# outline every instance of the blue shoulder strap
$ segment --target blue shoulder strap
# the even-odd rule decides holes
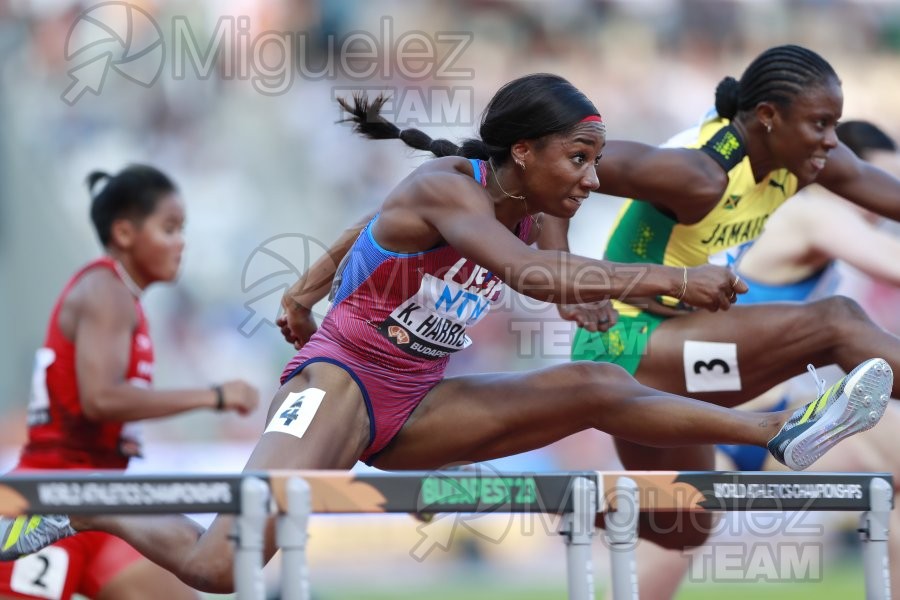
[[[472,165],[473,169],[473,176],[476,181],[481,184],[480,174],[481,174],[480,162],[483,162],[478,159],[474,158],[470,158],[469,161]]]

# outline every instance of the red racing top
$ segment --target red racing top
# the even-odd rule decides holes
[[[28,440],[20,458],[18,469],[125,469],[130,457],[139,454],[137,440],[127,439],[122,435],[126,423],[89,420],[84,414],[79,395],[76,367],[75,344],[64,335],[58,324],[59,312],[69,292],[85,273],[93,269],[108,268],[122,281],[116,261],[108,256],[88,263],[74,275],[64,288],[51,314],[44,346],[37,351],[32,379],[32,390],[28,410]],[[151,385],[154,360],[152,343],[149,335],[147,322],[139,298],[134,298],[134,304],[137,315],[137,323],[132,334],[130,353],[125,379],[131,384],[146,387]],[[126,441],[132,449],[124,451]]]

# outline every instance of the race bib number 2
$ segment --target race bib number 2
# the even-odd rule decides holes
[[[10,583],[10,587],[12,591],[40,598],[45,598],[53,600],[60,600],[63,596],[69,563],[69,555],[64,549],[50,546],[36,553],[24,556],[14,562]]]

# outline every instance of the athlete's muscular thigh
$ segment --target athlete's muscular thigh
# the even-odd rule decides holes
[[[725,406],[735,406],[758,396],[777,384],[803,372],[807,363],[821,363],[827,353],[824,343],[816,337],[822,329],[820,321],[817,326],[816,309],[811,305],[792,303],[774,303],[749,306],[734,306],[729,311],[713,313],[701,311],[667,320],[656,329],[649,341],[646,355],[642,358],[635,376],[640,382],[648,386]]]
[[[374,464],[382,469],[422,469],[435,468],[454,462],[474,462],[512,455],[542,447],[596,424],[595,414],[601,404],[637,393],[632,387],[642,390],[624,370],[615,365],[577,362],[527,372],[471,375],[444,379],[427,394],[391,444],[380,453]]]
[[[351,468],[369,442],[369,420],[362,394],[354,381],[342,368],[322,362],[309,365],[283,385],[275,395],[269,409],[266,432],[262,436],[248,462],[246,469],[282,468],[297,469]]]

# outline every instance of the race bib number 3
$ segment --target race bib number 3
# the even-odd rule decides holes
[[[12,591],[40,598],[60,600],[63,595],[69,563],[69,555],[64,549],[52,546],[43,549],[36,553],[24,556],[15,561],[10,580],[10,587]]]
[[[299,393],[294,392],[289,394],[274,415],[265,432],[283,432],[301,439],[307,430],[320,406],[326,391],[316,388],[309,388]]]
[[[685,341],[683,354],[686,388],[688,392],[706,392],[741,391],[741,383],[738,365],[736,344],[693,341]]]

